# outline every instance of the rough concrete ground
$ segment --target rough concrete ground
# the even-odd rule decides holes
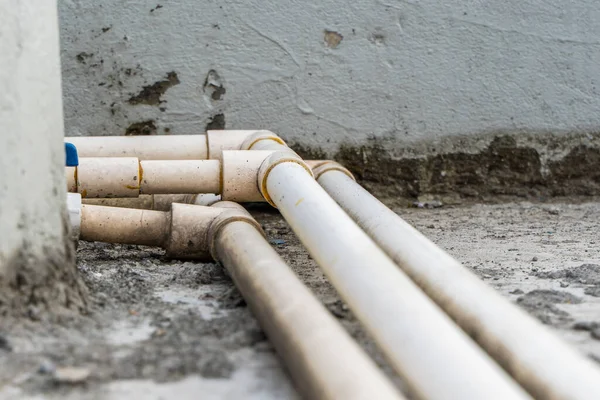
[[[292,399],[298,396],[276,354],[223,269],[219,265],[167,260],[161,250],[134,246],[81,242],[78,251],[78,267],[92,294],[93,303],[88,316],[57,316],[51,320],[31,307],[29,321],[0,319],[0,399],[111,399],[220,398]],[[512,301],[523,307],[588,356],[600,361],[600,202],[577,203],[542,204],[520,203],[395,210],[402,216]],[[259,208],[254,211],[275,247],[300,277],[396,382],[401,387],[401,380],[395,377],[360,326],[282,219],[274,212]]]

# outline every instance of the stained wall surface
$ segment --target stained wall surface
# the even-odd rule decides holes
[[[581,145],[597,148],[600,123],[600,98],[597,86],[600,81],[600,3],[593,0],[562,1],[510,0],[500,2],[412,0],[307,1],[183,1],[59,0],[67,135],[162,134],[198,134],[209,128],[261,128],[274,130],[304,154],[313,157],[335,157],[346,162],[360,175],[382,163],[397,179],[419,181],[407,194],[431,191],[433,174],[443,182],[465,167],[463,153],[488,155],[496,138],[508,134],[515,143],[507,148],[527,147],[535,153],[531,159],[506,162],[511,181],[519,180],[524,170],[528,180],[547,187],[562,176],[588,174],[588,170],[552,173],[550,163],[567,157],[597,159],[600,153],[574,149]],[[437,171],[431,164],[401,165],[397,161],[439,154],[459,154],[460,164],[453,162]],[[461,179],[488,181],[494,163],[486,163],[476,178]]]
[[[340,142],[359,142],[371,137],[392,136],[402,141],[503,129],[568,131],[598,128],[600,122],[598,89],[600,54],[600,3],[590,0],[568,2],[535,0],[502,2],[410,0],[378,0],[309,2],[290,0],[272,2],[250,1],[119,1],[60,0],[68,134],[118,134],[143,121],[150,131],[177,133],[201,132],[209,123],[230,128],[268,127],[293,140],[334,149]]]

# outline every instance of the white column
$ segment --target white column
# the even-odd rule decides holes
[[[68,226],[66,210],[64,167],[63,121],[57,9],[55,0],[0,0],[0,308],[8,299],[17,308],[15,294],[3,286],[10,282],[18,282],[20,291],[25,297],[37,285],[36,295],[42,303],[52,304],[57,292],[40,290],[45,285],[64,285],[66,294],[75,280],[73,255],[66,240]]]

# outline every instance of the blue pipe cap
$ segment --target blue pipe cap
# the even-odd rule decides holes
[[[66,162],[66,166],[70,167],[74,167],[78,166],[78,155],[77,151],[76,146],[71,143],[65,143]]]

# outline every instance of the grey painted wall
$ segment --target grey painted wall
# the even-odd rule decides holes
[[[102,135],[132,133],[186,134],[202,132],[206,126],[234,128],[264,128],[274,130],[290,141],[334,152],[340,144],[357,145],[371,138],[385,138],[389,145],[399,147],[420,141],[493,132],[585,132],[600,128],[600,67],[600,1],[519,0],[491,1],[376,0],[307,2],[298,0],[262,1],[59,0],[67,134]]]

